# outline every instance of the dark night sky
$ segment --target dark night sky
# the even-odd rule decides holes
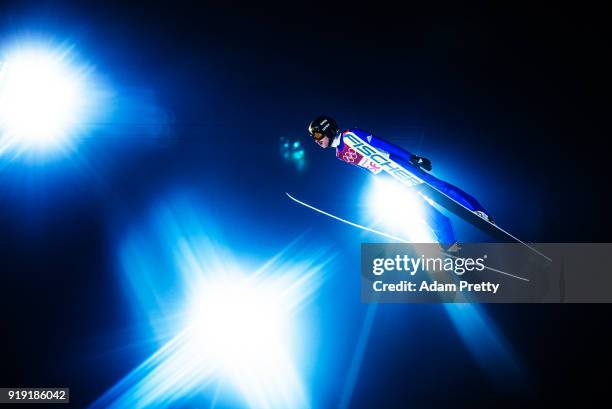
[[[142,358],[132,355],[120,369],[97,372],[87,366],[97,364],[80,357],[108,332],[133,324],[120,312],[126,307],[110,271],[115,268],[109,225],[143,211],[156,189],[186,179],[205,181],[207,191],[233,183],[235,201],[245,200],[237,192],[244,191],[252,204],[243,217],[259,215],[269,221],[291,217],[280,204],[265,201],[291,183],[305,183],[305,177],[284,172],[279,163],[268,166],[250,162],[255,154],[274,161],[279,135],[303,136],[310,117],[323,112],[336,116],[342,125],[368,128],[384,137],[405,126],[422,128],[426,139],[423,156],[448,158],[440,151],[457,152],[462,169],[492,185],[484,197],[500,208],[501,215],[527,240],[545,242],[610,242],[612,225],[609,216],[609,115],[608,108],[609,42],[607,13],[584,6],[508,6],[501,8],[438,5],[426,10],[410,3],[400,10],[381,2],[336,5],[320,4],[219,5],[196,8],[177,4],[131,3],[127,5],[66,5],[56,1],[36,5],[17,2],[0,7],[0,25],[5,33],[25,27],[32,21],[57,35],[76,39],[79,48],[117,83],[155,89],[157,100],[172,120],[168,140],[151,142],[134,131],[126,133],[135,142],[123,147],[116,139],[92,137],[83,144],[81,153],[93,171],[84,175],[70,165],[54,165],[44,183],[16,163],[0,171],[0,225],[2,272],[0,303],[4,317],[0,322],[4,355],[0,367],[0,386],[66,384],[81,392],[77,402],[90,402]],[[588,384],[597,387],[593,368],[609,368],[609,306],[501,305],[486,308],[529,368],[534,388],[530,397],[552,400],[557,396],[579,396]],[[413,364],[401,355],[401,342],[388,345],[400,358],[376,377],[364,373],[357,384],[356,407],[387,407],[402,400],[401,385],[411,381],[401,368]],[[514,403],[503,391],[475,387],[483,378],[473,369],[466,369],[463,390],[448,388],[448,399],[455,404],[468,397],[485,406],[498,399]],[[516,220],[513,201],[517,201],[536,222]],[[414,397],[422,406],[428,402],[423,388]],[[455,357],[450,365],[460,368],[468,357]],[[330,159],[312,158],[317,165],[333,166]],[[419,364],[430,381],[437,375]],[[222,199],[213,199],[210,206],[225,206]],[[452,172],[452,165],[441,163],[439,168]],[[252,169],[239,178],[236,169]],[[432,405],[448,403],[438,396]],[[432,354],[434,346],[420,345]],[[307,155],[319,155],[309,147]],[[433,345],[446,348],[438,339]]]

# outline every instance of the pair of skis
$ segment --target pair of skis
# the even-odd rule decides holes
[[[432,200],[436,203],[497,240],[503,242],[519,243],[527,248],[534,253],[552,263],[552,259],[542,253],[529,244],[523,241],[492,222],[480,216],[435,187],[427,183],[422,176],[423,171],[415,167],[407,170],[405,166],[400,167],[411,173],[418,182],[414,185],[414,178],[410,183],[409,187],[416,189],[423,196]],[[408,242],[407,240],[340,218],[297,199],[289,193],[286,193],[289,198],[295,202],[319,213],[355,227],[381,236],[395,241]],[[404,185],[403,181],[398,179]]]

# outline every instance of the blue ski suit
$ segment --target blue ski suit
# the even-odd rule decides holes
[[[343,142],[346,134],[351,134],[352,138],[356,137],[374,148],[384,155],[388,155],[390,159],[409,170],[416,166],[410,162],[414,155],[402,148],[374,136],[368,132],[354,127],[341,132],[334,138],[331,146],[336,148],[336,156],[341,160],[366,169],[373,173],[377,174],[382,171],[381,167]],[[426,172],[422,172],[419,177],[432,186],[441,191],[470,210],[489,214],[476,199],[459,188],[451,184],[441,180]],[[424,211],[431,228],[440,243],[452,244],[456,241],[450,220],[429,203],[425,202]]]

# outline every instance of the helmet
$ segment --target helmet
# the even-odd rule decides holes
[[[334,139],[339,130],[339,128],[335,120],[331,117],[322,115],[314,119],[309,125],[308,130],[310,134],[315,140],[319,140],[327,136],[330,140],[330,141]]]

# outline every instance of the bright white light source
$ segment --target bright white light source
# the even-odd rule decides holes
[[[193,344],[201,353],[205,350],[212,363],[239,383],[261,381],[266,378],[278,376],[276,382],[281,381],[286,374],[285,370],[288,364],[291,328],[288,314],[289,306],[283,295],[285,290],[265,280],[261,284],[244,277],[234,277],[231,279],[217,279],[204,286],[199,301],[195,303],[191,316]]]
[[[85,71],[72,66],[71,61],[70,49],[62,48],[53,49],[39,44],[18,44],[1,56],[2,63],[0,70],[0,154],[9,149],[44,151],[53,150],[64,145],[70,137],[75,135],[75,126],[81,122],[87,99],[85,87]]]
[[[186,197],[171,207],[161,206],[146,228],[134,229],[126,238],[120,250],[120,259],[130,298],[151,322],[155,341],[162,343],[160,348],[100,397],[90,408],[205,407],[233,407],[279,409],[303,409],[312,407],[306,381],[310,377],[306,358],[312,349],[308,307],[337,254],[319,243],[311,245],[302,240],[296,240],[257,268],[252,268],[248,254],[241,252],[240,261],[229,250],[229,243],[222,242],[222,233],[212,228],[201,204],[192,204]]]
[[[368,209],[375,225],[384,226],[385,230],[416,243],[426,243],[434,241],[433,235],[425,221],[423,211],[423,198],[417,193],[389,178],[376,177],[372,178],[372,183],[367,193]]]

